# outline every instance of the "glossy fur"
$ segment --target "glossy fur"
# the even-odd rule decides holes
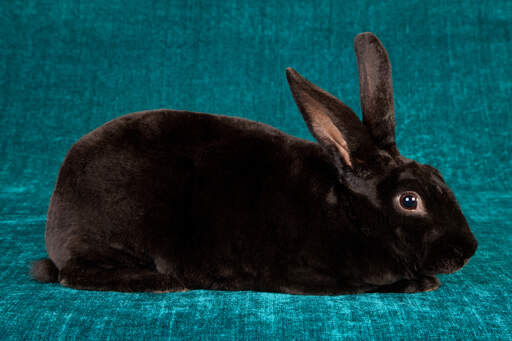
[[[338,294],[372,292],[416,292],[436,289],[440,284],[434,274],[455,272],[474,254],[477,244],[454,197],[436,169],[401,157],[394,142],[394,115],[390,65],[386,50],[372,33],[356,36],[355,46],[360,70],[364,123],[343,103],[288,68],[287,76],[296,102],[317,143],[293,137],[265,124],[232,117],[182,111],[160,110],[130,114],[109,122],[81,138],[69,151],[61,168],[49,208],[46,235],[46,247],[50,258],[33,263],[32,274],[40,282],[57,282],[76,289],[126,291],[178,291],[192,289],[248,290],[307,294]],[[414,191],[420,195],[426,214],[408,213],[397,206],[395,198],[405,191]]]

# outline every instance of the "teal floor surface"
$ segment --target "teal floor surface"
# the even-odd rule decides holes
[[[23,339],[279,339],[408,339],[413,338],[512,339],[512,118],[512,1],[232,1],[156,1],[112,0],[68,1],[60,0],[28,1],[1,1],[0,6],[0,291],[0,338]],[[352,46],[353,36],[362,31],[374,31],[388,49],[393,67],[398,146],[404,155],[439,168],[454,191],[480,246],[466,268],[452,275],[441,276],[442,286],[438,291],[420,294],[371,294],[331,297],[299,296],[266,293],[198,291],[170,294],[134,294],[77,291],[59,286],[34,283],[28,276],[29,262],[45,256],[44,233],[47,207],[60,164],[71,145],[83,134],[111,119],[129,112],[158,108],[171,108],[236,115],[269,123],[293,135],[311,139],[287,87],[284,71],[289,65],[360,112],[356,61]]]

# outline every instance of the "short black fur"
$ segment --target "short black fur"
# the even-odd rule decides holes
[[[339,294],[369,292],[414,292],[434,290],[441,284],[434,274],[455,272],[474,254],[477,244],[454,197],[437,170],[401,157],[394,143],[394,117],[389,60],[382,45],[372,33],[364,33],[355,38],[361,75],[377,82],[360,82],[365,119],[364,123],[343,103],[289,69],[287,75],[293,95],[309,128],[320,144],[293,137],[265,124],[234,117],[169,110],[148,111],[126,115],[107,123],[81,138],[69,151],[61,168],[48,213],[46,243],[49,259],[36,262],[33,268],[34,278],[42,282],[56,282],[78,289],[95,290],[167,292],[195,289],[246,290],[308,294]],[[423,211],[411,212],[401,209],[395,198],[405,191],[414,191],[421,199]]]

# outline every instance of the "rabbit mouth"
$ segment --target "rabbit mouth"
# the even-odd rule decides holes
[[[462,240],[458,235],[455,241],[446,238],[441,239],[432,245],[426,257],[422,267],[424,271],[426,271],[431,274],[450,274],[459,270],[468,263],[469,259],[474,255],[477,245],[476,239],[471,234],[470,237]]]
[[[459,257],[454,258],[441,259],[425,268],[426,272],[432,275],[437,274],[450,274],[455,272],[459,270],[469,262],[469,258]]]
[[[455,272],[461,269],[469,260],[469,258],[464,257],[463,253],[456,248],[451,247],[450,251],[451,251],[449,255],[445,255],[436,259],[431,262],[427,262],[424,267],[427,273],[432,275],[437,274],[450,274]]]

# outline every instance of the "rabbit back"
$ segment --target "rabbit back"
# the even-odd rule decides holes
[[[222,275],[240,279],[250,277],[254,287],[264,271],[277,276],[289,267],[289,259],[301,248],[322,236],[315,227],[325,219],[325,199],[336,172],[319,145],[290,136],[268,125],[234,117],[167,110],[160,110],[127,115],[112,121],[84,136],[70,150],[61,168],[48,213],[46,240],[48,254],[59,270],[77,258],[103,267],[134,266],[178,275],[190,287],[201,287],[212,280],[207,273],[217,278]],[[316,251],[311,251],[313,258],[323,256]],[[307,188],[315,189],[310,193],[304,193]]]

